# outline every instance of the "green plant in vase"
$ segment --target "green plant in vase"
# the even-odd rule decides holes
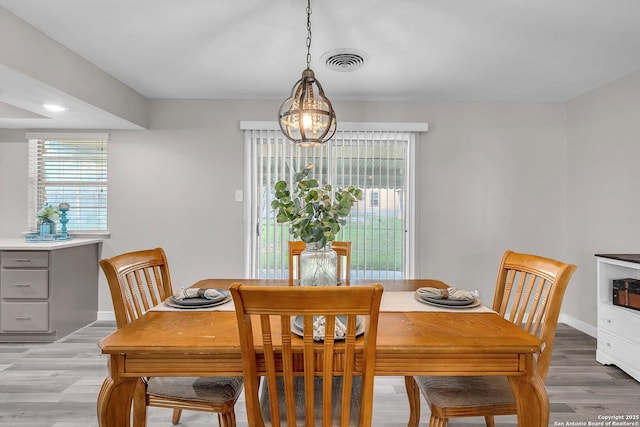
[[[37,216],[39,220],[39,224],[41,229],[41,234],[55,234],[56,230],[56,223],[60,217],[61,213],[58,207],[52,205],[44,204],[42,208],[37,212]],[[48,227],[48,233],[43,233],[43,226],[44,228]]]
[[[346,218],[350,213],[352,207],[358,200],[362,200],[362,190],[352,185],[345,189],[338,189],[334,191],[331,185],[325,185],[321,186],[317,180],[309,177],[314,163],[309,163],[304,169],[294,175],[294,184],[295,188],[289,189],[286,181],[279,181],[274,185],[275,197],[271,204],[272,208],[277,210],[276,222],[281,223],[290,223],[289,231],[293,238],[302,240],[308,245],[306,250],[319,252],[314,267],[305,267],[305,253],[301,259],[301,284],[323,285],[330,284],[335,284],[337,275],[335,269],[336,254],[330,247],[330,242],[334,240],[336,235],[346,223]],[[324,258],[334,265],[327,265],[322,259],[322,252],[325,252]]]

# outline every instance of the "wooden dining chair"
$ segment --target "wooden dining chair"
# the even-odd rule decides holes
[[[341,427],[349,425],[351,416],[352,384],[355,376],[361,376],[358,426],[370,426],[372,421],[373,388],[379,308],[383,290],[382,285],[350,287],[303,287],[281,286],[277,287],[247,286],[235,283],[230,287],[237,315],[245,383],[245,396],[249,425],[260,427],[265,423],[258,395],[259,375],[264,375],[269,397],[269,413],[272,426],[280,426],[281,420],[286,418],[289,426],[301,425],[313,427],[318,417],[324,426],[331,426],[333,420],[339,418]],[[326,327],[323,341],[314,341],[314,316],[325,316]],[[334,340],[334,326],[339,315],[347,328],[343,341]],[[294,389],[295,377],[303,377],[303,392]],[[321,378],[321,398],[317,400],[314,394]],[[358,318],[361,319],[363,331],[358,331]],[[295,332],[297,321],[304,327]],[[284,386],[279,392],[278,377]],[[336,383],[340,390],[334,390]],[[284,395],[283,402],[278,396]],[[342,380],[337,384],[335,378]],[[364,334],[357,338],[359,332]]]
[[[331,241],[332,249],[336,251],[337,257],[337,280],[342,280],[345,285],[349,285],[350,280],[351,260],[351,241]],[[302,241],[288,241],[289,271],[289,283],[293,284],[300,278],[299,274],[300,270],[300,255],[306,247],[306,243]]]
[[[172,424],[178,424],[183,409],[218,413],[218,419],[220,427],[232,427],[236,425],[234,407],[243,387],[243,377],[153,377],[139,379],[134,394],[133,409],[134,413],[133,422],[134,427],[146,426],[147,406],[173,408]],[[100,265],[103,270],[109,285],[116,318],[117,328],[121,328],[143,315],[150,309],[173,294],[168,263],[164,250],[160,248],[131,252],[100,260]]]
[[[556,328],[561,305],[566,288],[577,266],[538,256],[507,251],[503,256],[498,274],[492,308],[502,316],[540,338],[543,342],[542,352],[537,356],[537,371],[544,382],[550,362]],[[495,427],[494,416],[516,414],[517,409],[508,379],[503,376],[471,376],[457,377],[445,376],[439,377],[422,376],[418,377],[407,377],[406,383],[410,406],[410,425],[418,426],[420,418],[420,391],[425,398],[431,409],[430,427],[446,427],[450,418],[484,416],[487,427]]]

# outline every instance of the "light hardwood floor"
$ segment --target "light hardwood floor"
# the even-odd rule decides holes
[[[0,344],[0,426],[15,427],[97,427],[96,412],[97,393],[106,374],[106,356],[101,355],[96,344],[97,340],[115,330],[114,322],[97,322],[51,344]],[[561,323],[558,327],[553,358],[547,380],[547,387],[551,404],[550,426],[565,427],[572,422],[588,424],[600,421],[599,416],[640,415],[640,384],[614,366],[602,366],[595,361],[595,339]],[[395,427],[406,426],[408,411],[403,378],[376,378],[374,410],[375,427]],[[217,426],[216,415],[185,411],[180,425],[187,427]],[[171,427],[169,409],[149,408],[149,427]],[[452,419],[450,426],[484,426],[482,418]],[[237,406],[238,426],[247,426],[242,397]],[[498,425],[516,426],[515,417],[497,417]],[[429,415],[423,407],[421,426],[428,426]]]

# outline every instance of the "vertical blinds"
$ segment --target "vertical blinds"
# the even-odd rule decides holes
[[[342,231],[341,239],[352,242],[352,276],[361,279],[381,279],[402,278],[408,276],[407,259],[408,244],[407,233],[410,226],[409,208],[413,201],[408,197],[412,184],[408,174],[410,168],[409,151],[413,143],[413,134],[399,131],[343,131],[332,147],[335,166],[334,179],[341,188],[351,185],[361,188],[364,194],[363,200],[353,208],[350,220]]]
[[[245,133],[246,162],[248,181],[246,189],[251,240],[246,254],[248,261],[248,275],[258,278],[288,278],[287,242],[289,238],[289,224],[277,224],[271,205],[274,184],[281,179],[292,184],[294,175],[310,162],[314,163],[313,175],[320,183],[342,188],[352,185],[363,189],[363,200],[353,207],[346,225],[336,239],[352,241],[352,279],[375,279],[408,277],[411,273],[408,252],[411,248],[408,229],[412,221],[412,167],[410,162],[414,141],[414,133],[405,131],[338,131],[330,142],[319,147],[301,148],[286,140],[279,130],[247,129]]]
[[[62,202],[69,203],[70,209],[67,215],[68,221],[67,228],[70,232],[79,231],[94,232],[107,231],[107,146],[108,134],[92,134],[52,136],[29,134],[29,214],[29,228],[33,230],[37,225],[37,212],[45,203],[56,206]]]

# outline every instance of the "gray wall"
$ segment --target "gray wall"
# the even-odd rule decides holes
[[[15,237],[27,229],[27,207],[28,199],[27,195],[28,175],[28,150],[24,131],[0,129],[0,237]]]
[[[430,131],[419,138],[416,151],[418,212],[417,217],[416,276],[437,278],[463,288],[480,289],[482,295],[490,304],[499,260],[503,250],[511,249],[564,258],[564,195],[565,103],[384,103],[336,102],[336,109],[341,121],[429,122]],[[234,190],[243,188],[243,138],[239,126],[239,120],[273,120],[280,101],[206,101],[150,100],[150,131],[112,131],[109,146],[109,225],[111,237],[103,246],[103,256],[141,248],[163,246],[168,253],[175,287],[184,286],[206,277],[241,277],[243,273],[243,204],[234,201]],[[13,133],[12,142],[0,144],[3,177],[14,176],[19,179],[1,180],[3,236],[17,235],[24,230],[26,212],[26,142]],[[101,311],[111,311],[110,297],[102,277],[99,306]]]
[[[594,324],[596,320],[595,269],[594,253],[640,253],[640,191],[638,185],[640,181],[640,139],[639,135],[640,111],[640,72],[636,72],[568,102],[567,131],[567,225],[566,246],[567,260],[579,266],[564,302],[564,309],[575,317]]]
[[[563,307],[564,319],[591,333],[596,322],[595,303],[595,252],[639,252],[637,238],[640,234],[636,205],[640,204],[635,184],[640,156],[636,125],[640,116],[640,71],[566,103],[412,103],[336,102],[339,121],[429,122],[430,130],[418,138],[416,154],[417,182],[416,276],[442,279],[451,285],[480,290],[485,302],[490,303],[500,255],[507,249],[541,254],[577,264],[578,270],[571,283]],[[175,287],[189,285],[204,277],[241,277],[243,273],[243,204],[234,200],[234,190],[243,188],[243,141],[239,120],[273,120],[280,101],[150,100],[150,130],[110,132],[109,154],[110,158],[109,216],[111,236],[103,246],[103,257],[134,249],[163,246],[169,255]],[[23,131],[0,130],[0,236],[19,236],[26,227],[27,146]],[[107,286],[101,276],[99,310],[112,311]]]

